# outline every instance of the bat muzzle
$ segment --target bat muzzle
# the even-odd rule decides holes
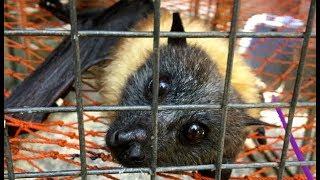
[[[130,166],[128,167],[137,166],[141,166],[147,164],[146,161],[148,155],[145,153],[147,152],[144,147],[147,143],[147,132],[146,130],[142,128],[137,128],[139,129],[126,130],[108,131],[106,138],[106,143],[108,147],[113,155],[119,162],[125,166]]]

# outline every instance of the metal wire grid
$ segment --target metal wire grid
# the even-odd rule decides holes
[[[77,28],[76,4],[75,0],[69,0],[70,7],[71,31],[51,30],[4,30],[4,36],[17,36],[21,35],[28,36],[65,36],[70,35],[74,50],[75,72],[76,78],[75,85],[77,106],[69,107],[43,107],[9,108],[5,109],[5,113],[64,112],[77,112],[80,149],[81,170],[65,171],[34,172],[26,173],[14,173],[12,155],[10,151],[10,147],[6,125],[4,123],[4,130],[5,154],[7,161],[7,167],[8,173],[4,175],[4,178],[13,179],[18,178],[47,177],[81,175],[82,179],[86,179],[88,174],[89,175],[128,173],[137,173],[142,172],[150,174],[153,180],[156,176],[156,172],[188,171],[195,170],[204,170],[209,169],[217,171],[216,176],[217,180],[221,180],[221,169],[253,168],[260,167],[279,167],[278,179],[283,179],[283,174],[285,166],[308,166],[315,165],[317,161],[305,161],[301,162],[297,161],[286,162],[286,156],[289,145],[289,141],[295,109],[297,107],[315,107],[317,103],[307,102],[297,102],[298,99],[302,76],[309,39],[316,37],[316,33],[312,33],[312,22],[314,17],[316,4],[316,0],[311,0],[305,33],[290,33],[268,32],[259,33],[241,32],[237,32],[237,20],[240,3],[240,0],[234,0],[230,32],[218,32],[214,31],[210,32],[160,32],[160,0],[155,0],[154,3],[155,10],[154,15],[154,32],[148,32],[105,31],[78,31]],[[106,36],[129,37],[153,37],[154,41],[154,45],[153,49],[156,54],[156,58],[153,64],[153,81],[159,82],[159,37],[177,37],[200,38],[210,37],[223,38],[229,37],[229,48],[225,81],[223,100],[220,105],[205,104],[193,105],[168,105],[164,106],[158,105],[157,99],[158,95],[158,83],[154,83],[153,88],[153,100],[151,106],[83,106],[81,95],[81,78],[79,40],[79,36]],[[300,57],[291,103],[268,103],[232,104],[228,103],[229,91],[232,69],[235,40],[238,37],[254,37],[258,38],[265,37],[277,38],[275,37],[292,38],[303,38],[303,42]],[[150,168],[119,168],[104,170],[87,170],[83,121],[83,110],[88,111],[112,111],[135,110],[143,110],[152,111],[153,141],[153,158]],[[189,110],[191,109],[197,110],[202,109],[221,109],[222,113],[223,121],[220,133],[220,142],[217,154],[218,158],[217,164],[188,166],[157,167],[157,117],[158,111],[169,110]],[[283,107],[290,107],[288,119],[288,124],[285,131],[285,135],[280,163],[274,162],[239,164],[222,164],[222,154],[224,145],[225,127],[225,120],[227,113],[229,107],[238,108],[260,108]]]

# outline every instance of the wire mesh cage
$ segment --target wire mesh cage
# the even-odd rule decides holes
[[[234,46],[252,66],[256,75],[262,79],[263,104],[228,104],[228,93],[223,97],[224,103],[217,107],[202,105],[195,108],[219,108],[226,113],[229,107],[246,108],[262,108],[259,119],[282,126],[277,113],[281,107],[288,122],[287,128],[266,128],[266,134],[262,135],[255,132],[249,134],[243,150],[238,156],[235,164],[223,164],[221,159],[217,164],[179,167],[156,167],[155,161],[150,168],[119,168],[106,148],[104,138],[109,125],[100,111],[116,109],[101,105],[100,96],[87,82],[91,81],[93,76],[88,72],[80,73],[79,56],[79,38],[85,35],[76,29],[76,12],[86,8],[109,7],[117,1],[102,0],[92,1],[82,0],[66,2],[77,8],[70,8],[70,24],[65,24],[57,19],[47,11],[39,7],[37,0],[8,0],[4,2],[5,32],[4,53],[5,65],[4,73],[5,77],[4,97],[9,97],[12,90],[41,64],[45,59],[62,40],[61,35],[72,35],[76,37],[72,39],[75,50],[76,83],[73,90],[64,98],[57,101],[58,107],[51,108],[41,107],[11,108],[5,109],[5,113],[51,112],[50,116],[42,123],[27,122],[5,114],[5,129],[9,126],[19,127],[17,131],[12,137],[5,136],[6,155],[4,159],[5,178],[25,178],[62,177],[73,179],[79,176],[97,179],[145,178],[158,176],[165,179],[207,179],[195,170],[204,169],[215,169],[221,172],[221,169],[234,169],[231,179],[276,179],[277,176],[284,179],[308,179],[303,168],[308,168],[314,178],[316,177],[315,161],[316,143],[315,131],[316,121],[315,109],[316,93],[315,17],[315,0],[288,0],[284,1],[272,0],[268,1],[256,0],[241,1],[237,0],[161,0],[161,6],[171,11],[178,11],[187,16],[199,17],[215,27],[215,31],[202,33],[184,33],[197,39],[203,36],[229,38],[230,46],[227,66],[232,65],[232,55]],[[170,36],[170,33],[163,35],[159,30],[159,11],[160,1],[155,1],[155,31],[141,36],[157,39],[161,36]],[[144,109],[151,111],[156,123],[158,108],[170,108],[153,105]],[[297,147],[304,157],[300,158],[292,142],[297,142]],[[231,75],[232,68],[227,68],[226,82]],[[270,96],[278,96],[278,101],[274,102]],[[119,32],[120,36],[131,37],[123,32]],[[258,144],[261,139],[267,144]],[[154,48],[160,45],[155,41]],[[187,105],[179,108],[189,109]],[[217,173],[216,178],[220,178],[221,174]],[[156,147],[152,154],[157,154]],[[196,106],[189,105],[190,110]],[[224,88],[229,88],[228,82]]]

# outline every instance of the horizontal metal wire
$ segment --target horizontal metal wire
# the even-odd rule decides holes
[[[19,173],[15,173],[15,178],[34,178],[44,177],[67,176],[75,176],[80,174],[82,172],[79,170],[64,170],[62,171],[57,171],[39,172]],[[86,175],[94,175],[111,174],[134,173],[151,173],[151,168],[113,168],[115,169],[99,170],[88,170]],[[181,166],[159,167],[155,170],[158,172],[176,172],[183,171],[206,170],[215,170],[215,164],[210,164],[208,165],[201,165]],[[263,162],[259,163],[255,163],[235,164],[222,164],[221,169],[239,169],[248,168],[271,167],[276,167],[280,164],[276,162]],[[285,166],[312,166],[316,165],[316,161],[290,161],[286,162]],[[8,175],[7,173],[3,175],[5,179],[8,179]]]
[[[79,36],[88,36],[95,37],[99,36],[104,37],[110,36],[119,37],[146,37],[153,38],[153,32],[141,32],[119,31],[109,31],[85,30],[81,31],[81,30],[77,32]],[[70,35],[70,30],[27,30],[5,30],[4,33],[5,36],[62,36],[66,36]],[[206,38],[210,37],[223,38],[228,38],[230,33],[228,32],[220,32],[216,31],[204,32],[168,32],[160,31],[160,37],[176,37],[199,38]],[[305,33],[293,32],[237,32],[236,37],[241,38],[245,37],[260,38],[267,38],[265,37],[274,38],[303,38]],[[316,32],[312,32],[311,37],[316,38]]]
[[[76,106],[66,106],[64,107],[33,107],[11,108],[6,108],[3,113],[33,113],[42,112],[46,113],[61,112],[76,112]],[[183,105],[159,105],[159,111],[172,110],[201,110],[216,109],[220,109],[222,105],[212,104],[194,104],[196,105],[188,104]],[[151,110],[151,106],[83,106],[84,111],[132,111],[136,110],[149,111]],[[235,103],[231,103],[226,106],[233,108],[243,109],[250,108],[273,108],[277,107],[286,108],[290,107],[290,103],[247,103],[241,104]],[[316,107],[316,102],[298,102],[296,107]]]

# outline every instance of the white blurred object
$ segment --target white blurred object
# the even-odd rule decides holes
[[[261,13],[263,14],[258,14],[251,17],[247,20],[245,24],[243,29],[240,31],[247,32],[265,32],[270,31],[274,28],[281,28],[296,29],[301,28],[304,24],[302,20],[296,19],[290,16],[279,16],[266,13]],[[241,38],[239,44],[240,46],[239,51],[240,53],[244,53],[250,45],[252,38]],[[259,28],[262,24],[263,26]]]

